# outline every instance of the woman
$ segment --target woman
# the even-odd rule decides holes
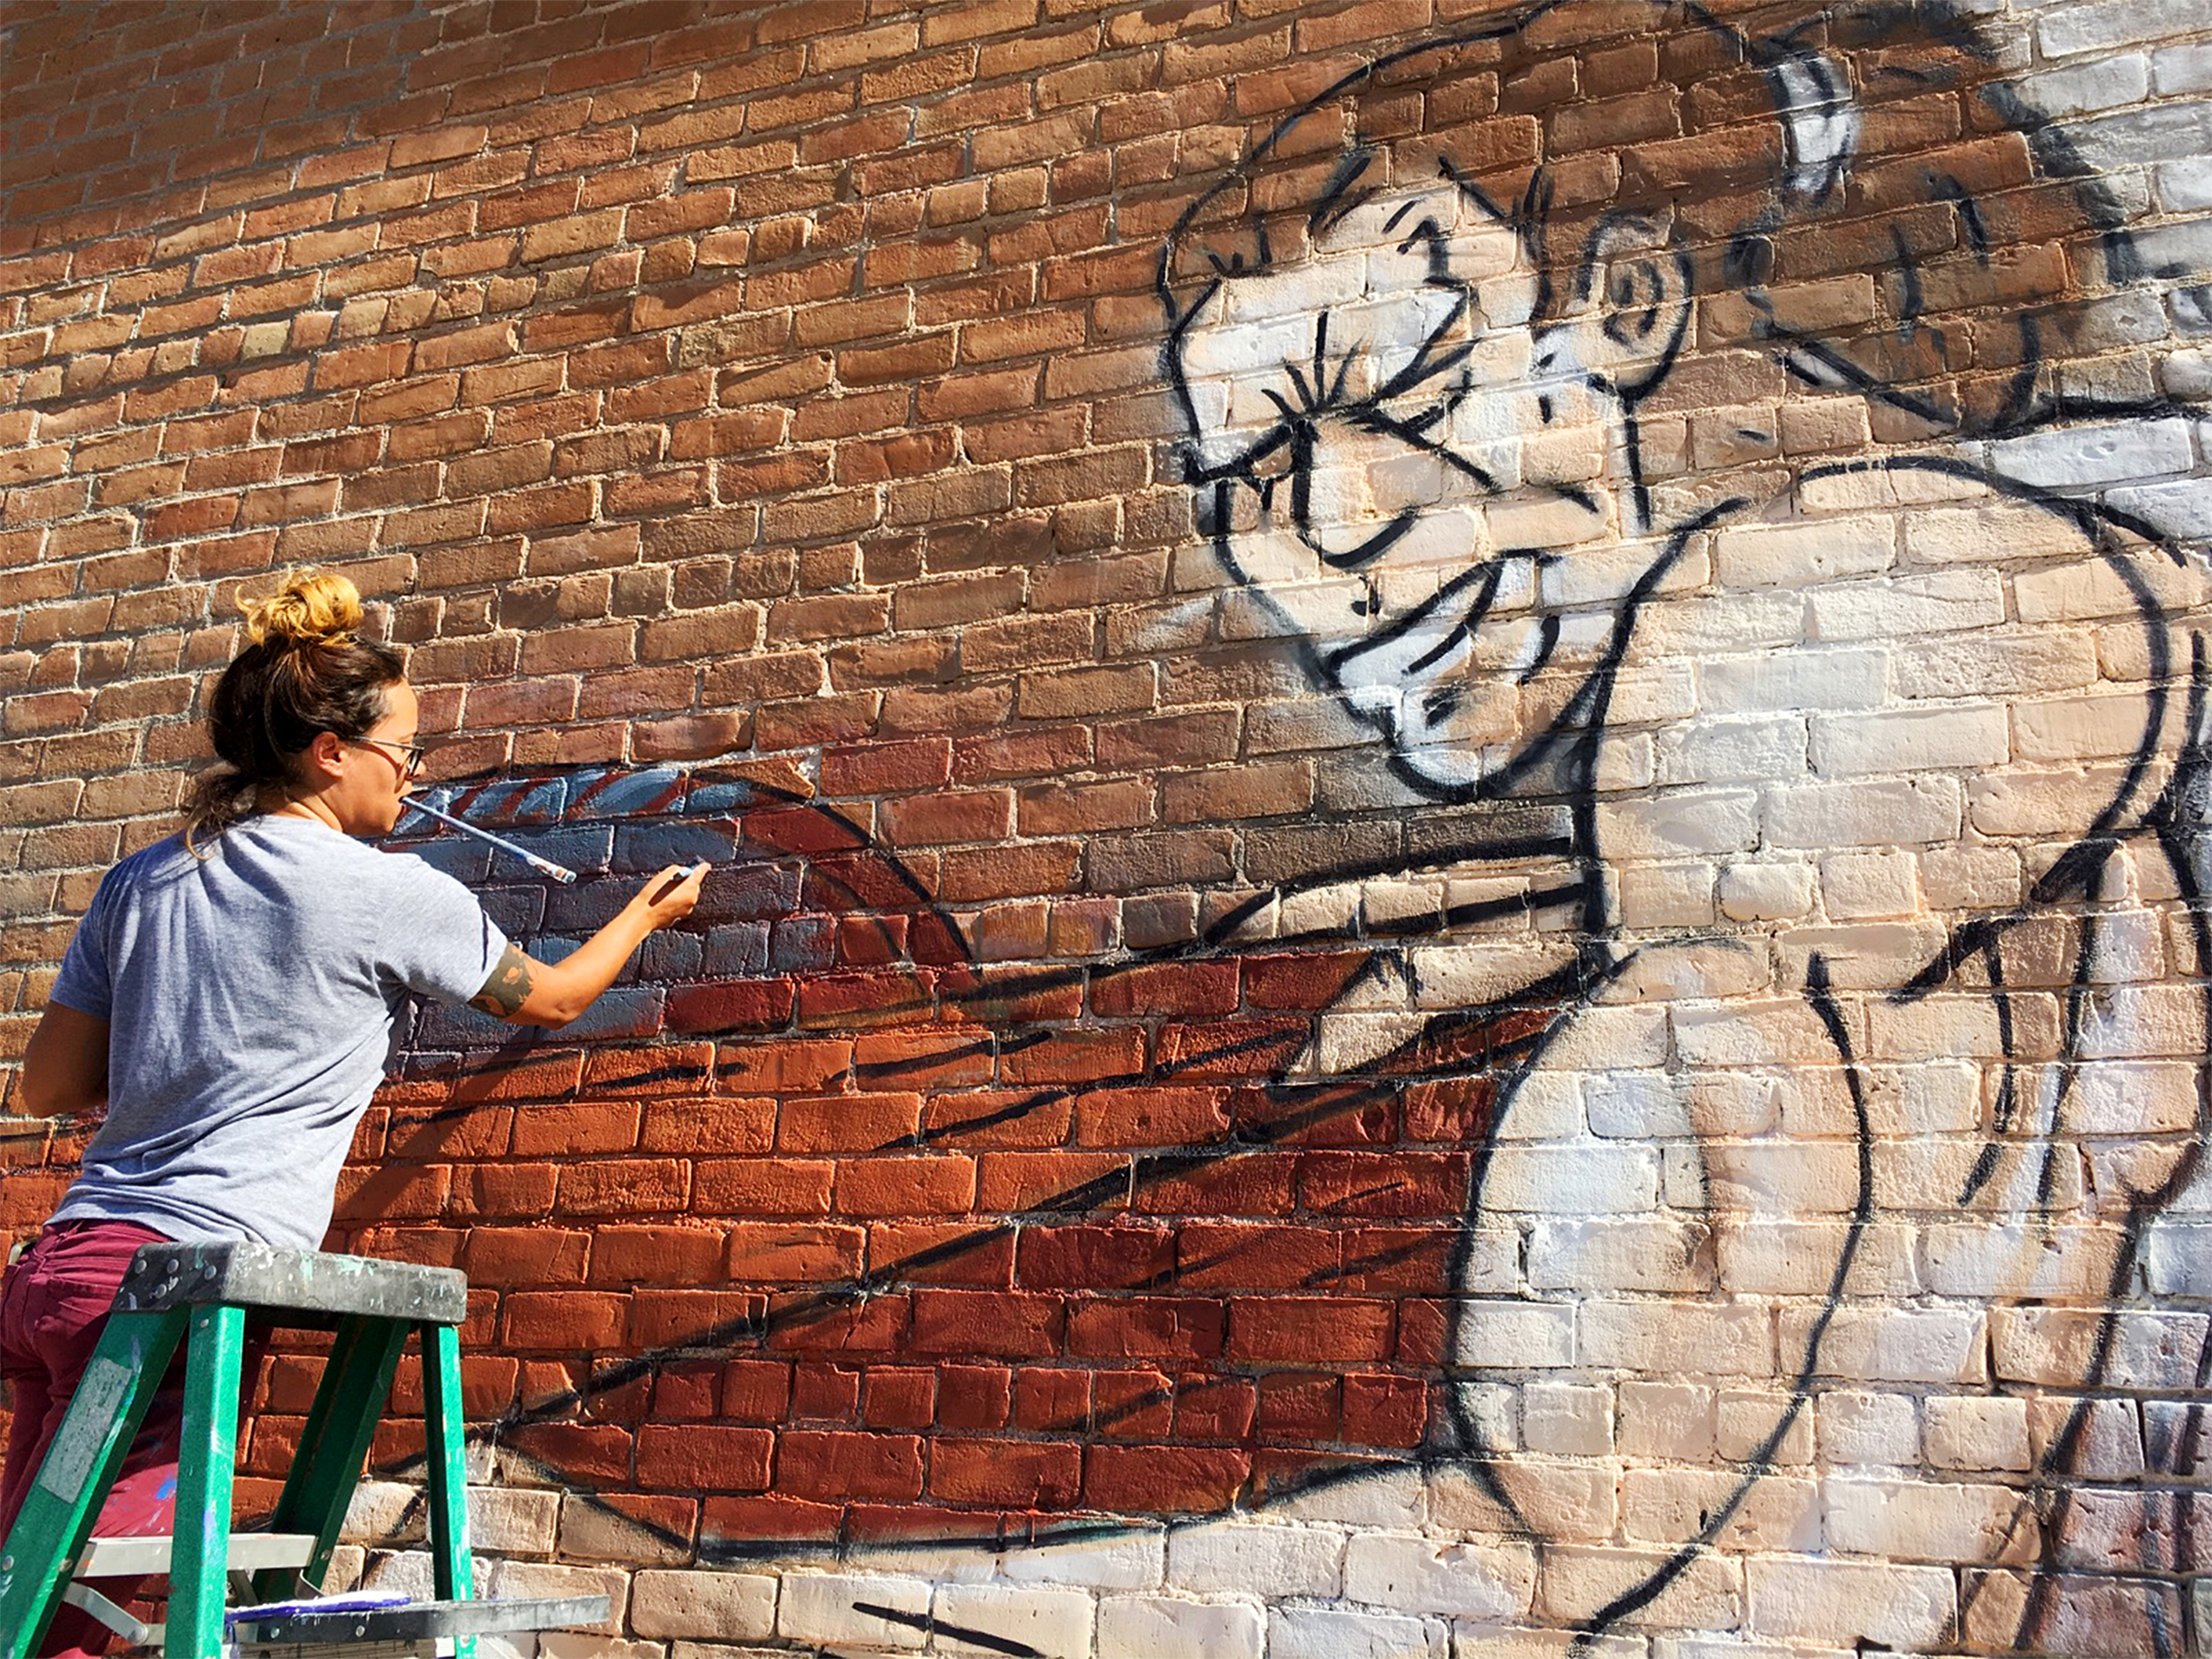
[[[274,598],[242,601],[250,642],[219,677],[209,701],[209,734],[219,760],[195,784],[182,831],[121,862],[103,880],[70,947],[26,1056],[18,1099],[37,1115],[105,1113],[76,1182],[0,1290],[0,1349],[13,1409],[0,1500],[0,1535],[9,1526],[96,1344],[116,1287],[139,1244],[239,1239],[313,1250],[330,1224],[336,1178],[412,994],[469,1004],[510,1023],[558,1027],[578,1017],[606,987],[645,936],[691,912],[704,877],[662,870],[583,946],[557,964],[536,963],[507,940],[464,886],[411,854],[383,853],[361,843],[393,830],[421,761],[417,700],[397,649],[359,638],[360,596],[343,576],[295,575]],[[99,1525],[100,1533],[165,1531],[173,1499],[182,1369],[149,1415]],[[59,1621],[51,1641],[104,1639],[87,1622],[65,1635]]]

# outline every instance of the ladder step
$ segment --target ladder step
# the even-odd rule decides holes
[[[167,1535],[99,1537],[88,1541],[73,1576],[82,1580],[169,1572],[172,1558],[173,1539]],[[304,1566],[311,1558],[317,1541],[312,1534],[250,1532],[230,1535],[228,1561],[229,1571],[248,1571]]]
[[[265,1644],[290,1643],[406,1641],[434,1638],[555,1630],[601,1622],[607,1618],[610,1603],[605,1594],[557,1598],[423,1602],[382,1608],[288,1611],[257,1618],[234,1616],[231,1630],[235,1641]]]
[[[248,1241],[194,1244],[163,1243],[140,1246],[112,1304],[118,1312],[157,1312],[182,1306],[225,1304],[262,1310],[368,1317],[457,1325],[466,1317],[466,1280],[459,1271],[370,1258],[274,1247]]]

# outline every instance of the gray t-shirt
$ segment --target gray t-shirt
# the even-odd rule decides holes
[[[358,1121],[382,1079],[410,992],[459,1003],[480,992],[507,945],[466,888],[412,854],[378,852],[315,820],[262,815],[229,829],[193,856],[174,836],[126,858],[106,875],[65,955],[51,1000],[111,1021],[107,1115],[54,1218],[135,1220],[180,1241],[245,1238],[286,1247],[318,1248],[331,1220],[336,1182]]]

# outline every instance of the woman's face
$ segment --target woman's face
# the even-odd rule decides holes
[[[404,797],[413,787],[409,750],[418,735],[418,697],[405,681],[396,681],[385,689],[385,713],[363,736],[338,745],[337,775],[323,796],[347,834],[374,839],[390,833],[404,812]]]
[[[1618,592],[1594,592],[1577,557],[1619,539],[1618,481],[1625,475],[1622,406],[1581,350],[1583,329],[1536,324],[1536,276],[1517,229],[1472,194],[1442,185],[1370,199],[1313,237],[1303,256],[1219,282],[1178,338],[1179,366],[1192,403],[1196,477],[1215,487],[1217,550],[1282,625],[1304,640],[1324,679],[1351,711],[1382,733],[1415,776],[1445,791],[1461,791],[1503,765],[1522,747],[1518,685],[1535,671],[1594,656],[1611,629]]]

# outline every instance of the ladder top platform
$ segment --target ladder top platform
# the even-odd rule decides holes
[[[156,1312],[191,1305],[220,1303],[255,1309],[320,1315],[355,1315],[458,1326],[466,1316],[466,1279],[456,1270],[240,1241],[147,1244],[138,1249],[112,1304],[116,1312]]]
[[[597,1623],[609,1617],[609,1598],[603,1594],[558,1598],[426,1602],[383,1607],[297,1611],[235,1618],[230,1630],[235,1641],[258,1644],[401,1641],[507,1632],[535,1631]]]

